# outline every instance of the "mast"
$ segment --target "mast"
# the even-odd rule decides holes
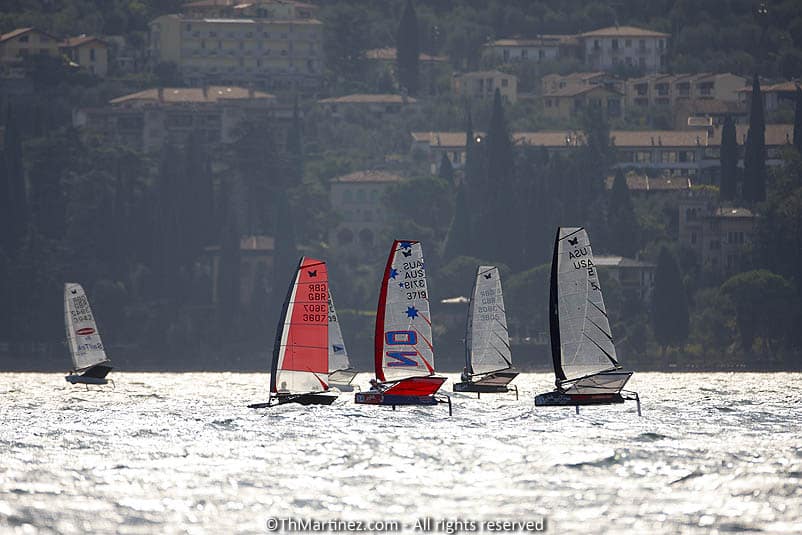
[[[561,345],[559,327],[558,279],[558,265],[559,245],[561,229],[558,226],[555,238],[551,270],[550,283],[549,315],[550,325],[550,336],[552,357],[557,386],[567,379],[562,368],[561,355]]]
[[[382,382],[386,380],[383,368],[384,329],[388,283],[395,255],[399,243],[396,239],[391,247],[383,274],[379,295],[376,318],[374,337],[374,360],[375,374],[377,379]]]
[[[472,355],[472,328],[474,308],[476,301],[476,296],[477,282],[480,272],[481,266],[477,266],[476,276],[474,278],[470,301],[468,305],[468,310],[466,318],[465,349],[466,370],[473,376]]]
[[[299,274],[304,257],[301,257],[293,277],[290,283],[282,308],[276,331],[271,368],[270,392],[276,394],[277,390],[278,364],[285,330],[285,326],[289,305],[296,288]]]

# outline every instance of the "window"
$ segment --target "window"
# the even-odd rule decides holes
[[[521,50],[521,58],[523,59],[527,59],[528,57],[528,50],[524,48],[524,49]]]
[[[201,40],[201,49],[205,49],[206,48],[206,44],[205,40]]]
[[[696,232],[692,232],[690,237],[690,241],[692,245],[695,245],[697,241],[697,236]]]
[[[505,88],[508,87],[508,79],[502,79],[501,82],[501,86]]]
[[[646,63],[645,58],[641,57],[640,57],[638,62],[639,66],[639,67],[644,68],[646,67]]]
[[[190,31],[192,30],[192,25],[191,23],[187,23],[186,25],[185,23],[185,30],[189,32]]]
[[[509,50],[504,48],[502,53],[504,61],[508,61],[509,59]]]
[[[91,48],[89,52],[90,52],[90,61],[94,62],[96,59],[96,49],[92,48]]]
[[[638,47],[640,51],[645,51],[646,49],[646,43],[644,39],[640,39],[639,42],[639,47]]]
[[[545,51],[541,49],[542,50],[538,50],[538,59],[541,60],[545,59]]]
[[[593,50],[597,51],[601,49],[599,40],[594,40],[593,46]]]
[[[612,42],[612,49],[614,50],[618,50],[619,48],[619,43],[618,39],[613,39]]]
[[[29,41],[29,36],[27,35],[25,35],[20,37],[19,42],[24,43],[28,43]]]
[[[353,195],[351,191],[346,189],[343,193],[343,199],[345,203],[351,203],[353,200]]]
[[[632,44],[632,43],[631,39],[626,39],[625,42],[625,47],[627,48],[631,48]]]

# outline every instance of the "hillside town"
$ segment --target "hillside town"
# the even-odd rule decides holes
[[[302,252],[327,257],[344,332],[360,366],[370,360],[373,313],[381,264],[392,238],[422,240],[432,280],[435,333],[446,368],[459,366],[465,306],[452,298],[468,295],[474,266],[482,260],[500,266],[509,296],[510,336],[519,367],[540,370],[548,364],[546,295],[551,242],[557,225],[585,226],[593,239],[614,330],[629,363],[651,369],[777,369],[802,367],[802,338],[783,327],[802,319],[802,280],[799,276],[802,125],[801,61],[799,35],[773,40],[783,29],[772,15],[740,14],[756,31],[753,47],[723,68],[688,54],[687,31],[622,12],[591,27],[568,24],[497,25],[480,37],[450,29],[436,8],[407,0],[382,2],[386,15],[351,5],[284,0],[147,2],[147,20],[136,21],[121,1],[117,20],[71,28],[8,11],[0,19],[1,196],[0,295],[26,313],[1,312],[0,363],[20,353],[47,364],[61,351],[60,284],[72,276],[92,288],[112,347],[122,354],[146,354],[138,366],[207,369],[228,366],[250,370],[262,365],[290,273]],[[374,23],[375,30],[364,36],[356,26]]]

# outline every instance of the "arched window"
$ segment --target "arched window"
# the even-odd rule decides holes
[[[359,232],[359,241],[360,245],[367,246],[372,246],[373,244],[374,236],[373,232],[369,229],[364,229]]]
[[[347,245],[353,242],[354,236],[353,232],[350,229],[344,228],[338,232],[337,237],[338,241],[340,245]]]

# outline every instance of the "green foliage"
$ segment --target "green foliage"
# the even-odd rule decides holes
[[[0,227],[2,231],[2,240],[0,246],[9,257],[13,257],[22,245],[27,233],[29,214],[24,170],[22,138],[17,115],[9,107],[6,114],[3,151],[0,157],[0,204]]]
[[[788,313],[793,294],[792,285],[784,278],[767,270],[755,270],[734,275],[721,286],[721,292],[731,298],[735,306],[737,327],[742,348],[751,354],[755,338],[761,338],[765,350],[769,355],[774,355],[777,342],[788,334],[792,318]]]
[[[689,330],[689,314],[685,288],[679,268],[675,259],[666,247],[662,247],[658,259],[652,301],[652,323],[656,341],[664,348],[668,346],[681,347],[686,343]]]
[[[637,218],[635,214],[628,186],[622,170],[618,169],[610,192],[609,203],[609,248],[611,252],[633,258],[640,248],[640,231]]]
[[[397,60],[397,68],[399,84],[409,95],[417,95],[419,87],[419,41],[417,16],[411,0],[407,0],[400,22],[396,38]]]
[[[793,142],[796,149],[802,154],[802,89],[797,87],[795,95],[795,110],[794,119]]]
[[[722,139],[720,153],[721,176],[720,191],[720,199],[723,201],[734,201],[736,197],[737,172],[738,152],[735,126],[731,116],[727,115],[722,130]]]
[[[754,75],[751,98],[750,120],[744,159],[744,177],[743,198],[748,203],[753,204],[764,201],[766,197],[765,134],[765,124],[763,102],[758,76]]]

